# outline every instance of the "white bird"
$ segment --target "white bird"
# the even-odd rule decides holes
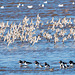
[[[19,8],[21,4],[19,3],[17,6],[17,8]]]
[[[17,5],[17,8],[19,8],[19,5]]]
[[[26,6],[29,8],[33,8],[33,6],[31,4],[30,6]]]
[[[3,9],[4,9],[4,6],[1,6],[0,8]]]
[[[43,2],[46,3],[47,3],[47,1]]]
[[[55,37],[54,42],[55,43],[59,41],[59,38],[57,37]]]
[[[20,6],[22,4],[19,3],[18,5]]]
[[[52,21],[51,19],[50,23],[54,23],[54,17],[52,17]]]
[[[63,44],[66,39],[67,41],[67,39],[65,36],[62,41],[63,41]]]
[[[70,17],[68,24],[72,24],[71,18]]]
[[[75,3],[73,2],[72,2],[73,6]]]
[[[46,23],[47,25],[49,23],[49,19]]]
[[[42,4],[42,7],[44,7],[44,4]]]
[[[58,7],[63,7],[64,5],[63,4],[59,4]]]
[[[22,8],[24,5],[25,4],[22,4]]]

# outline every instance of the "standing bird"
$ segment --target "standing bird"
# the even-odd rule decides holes
[[[69,64],[68,66],[66,62],[63,62],[63,68],[67,69],[68,67],[69,69]]]
[[[29,66],[27,65],[32,64],[32,62],[23,61],[25,62],[22,62],[26,65],[24,66]]]
[[[37,61],[34,62],[36,66],[39,66],[39,62]]]
[[[74,62],[70,60],[69,63],[71,68],[72,67],[75,65],[75,63]]]
[[[60,62],[60,68],[63,68],[63,63],[60,59],[59,64]]]
[[[20,67],[24,66],[23,65],[23,61],[19,60]]]
[[[50,67],[49,63],[48,65],[46,61],[45,63],[44,63],[46,68],[49,68]]]
[[[65,62],[62,62],[60,59],[59,64],[60,62],[60,68],[65,68]]]
[[[66,62],[62,62],[61,59],[59,63],[60,63],[60,68],[66,68],[66,70],[69,66],[69,64],[68,66]]]
[[[65,67],[66,69],[71,67],[68,65],[66,64],[68,63],[65,63]]]

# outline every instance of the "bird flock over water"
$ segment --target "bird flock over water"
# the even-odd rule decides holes
[[[27,42],[31,44],[31,45],[35,45],[33,44],[43,41],[41,40],[46,40],[51,43],[54,42],[55,45],[58,41],[59,42],[66,43],[64,42],[68,40],[68,41],[72,39],[74,42],[75,40],[75,19],[73,18],[74,19],[70,18],[67,18],[65,17],[61,19],[60,17],[58,20],[53,19],[55,18],[53,17],[52,16],[52,20],[49,21],[49,19],[44,25],[44,22],[42,21],[40,16],[39,15],[38,13],[35,24],[33,20],[34,19],[31,19],[26,16],[24,17],[23,21],[18,24],[12,22],[10,25],[8,20],[6,23],[2,22],[0,24],[0,40],[5,41],[8,45],[8,46],[12,43],[13,43],[17,40],[19,40],[23,42]]]
[[[34,62],[36,68],[42,68],[40,69],[44,68],[43,69],[45,68],[45,70],[49,70],[49,71],[53,72],[55,68],[53,67],[52,69],[51,66],[46,62],[42,63],[44,64],[39,63],[37,60]],[[60,67],[60,69],[70,69],[75,67],[75,61],[74,63],[71,59],[67,65],[67,63],[62,61],[62,60],[59,61]],[[25,67],[26,68],[30,65],[34,63],[31,62],[30,62],[19,60],[20,67]]]
[[[24,4],[20,3],[16,5],[17,8],[24,7],[26,5]],[[45,4],[49,3],[47,2],[49,1],[44,1],[42,4],[38,4],[38,6],[45,7]],[[31,9],[32,7],[33,9],[33,5],[28,5],[27,8]],[[65,4],[59,4],[56,6],[61,7],[65,6],[63,5]],[[0,6],[1,9],[4,9],[6,7],[4,6]],[[75,4],[74,0],[72,3],[73,6]]]

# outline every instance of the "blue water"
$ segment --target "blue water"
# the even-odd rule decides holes
[[[59,42],[55,44],[52,41],[51,43],[46,40],[42,39],[44,40],[40,41],[39,42],[34,44],[34,46],[33,46],[30,44],[26,42],[16,41],[8,46],[7,47],[7,43],[2,41],[1,39],[0,42],[0,70],[6,70],[4,71],[0,71],[0,75],[25,75],[23,74],[30,75],[72,75],[70,74],[74,75],[75,73],[75,67],[70,69],[60,69],[59,63],[57,63],[61,60],[64,61],[68,63],[70,59],[71,60],[75,61],[75,42],[72,38],[71,41],[71,43],[69,40],[64,43],[64,44],[61,42]],[[4,9],[1,9],[0,7],[0,22],[4,22],[9,21],[9,24],[13,22],[20,23],[18,22],[22,21],[25,16],[25,14],[28,18],[32,18],[34,21],[35,22],[37,14],[39,14],[41,18],[42,21],[44,21],[44,24],[47,20],[51,20],[53,16],[54,18],[55,16],[55,20],[59,20],[57,19],[65,17],[70,18],[70,16],[73,20],[75,17],[75,3],[73,6],[72,2],[75,0],[47,0],[48,3],[46,4],[42,3],[46,0],[37,0],[39,1],[35,0],[0,0],[0,6],[4,6]],[[41,70],[41,68],[37,68],[37,69],[36,68],[34,64],[34,61],[37,60],[41,63],[43,64],[44,62],[48,62],[52,68],[53,66],[54,68],[55,72],[45,71],[35,71],[35,70],[39,70],[39,69]],[[20,60],[24,60],[29,61],[33,63],[31,66],[30,64],[28,68],[22,67],[21,68],[18,62]],[[17,6],[19,3],[24,4],[23,8],[21,5],[18,9]],[[27,6],[29,5],[33,5],[33,7],[32,9],[28,9]],[[62,7],[58,7],[58,4],[64,4],[64,6]],[[38,6],[39,4],[43,4],[45,5],[44,7]],[[27,70],[29,71],[24,71],[23,70]],[[30,70],[34,70],[33,71],[30,71],[28,70]],[[45,69],[44,67],[43,70]]]

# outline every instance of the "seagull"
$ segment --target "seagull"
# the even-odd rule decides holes
[[[72,2],[73,6],[75,3],[73,2]]]
[[[22,8],[24,5],[25,4],[22,4]]]
[[[26,6],[29,8],[33,8],[33,6],[31,4],[30,6]]]
[[[19,8],[21,4],[19,3],[17,6],[17,8]]]
[[[4,9],[4,6],[1,6],[0,8],[3,9]]]
[[[44,4],[42,4],[42,7],[44,7]]]
[[[63,7],[64,5],[63,4],[59,4],[58,7]]]
[[[17,8],[19,8],[19,5],[17,5]]]
[[[47,1],[43,2],[46,3],[47,3]]]

